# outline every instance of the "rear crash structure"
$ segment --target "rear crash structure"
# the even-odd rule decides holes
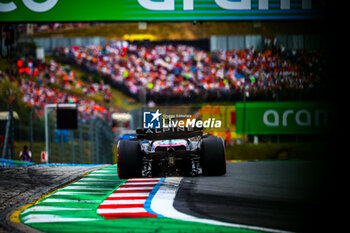
[[[120,178],[125,179],[136,177],[178,176],[195,176],[199,175],[216,176],[224,175],[226,172],[226,167],[225,150],[223,141],[220,137],[204,134],[202,129],[194,128],[183,128],[178,127],[174,128],[150,129],[140,129],[136,130],[137,135],[137,139],[129,140],[119,140],[117,147],[117,152],[118,174]]]

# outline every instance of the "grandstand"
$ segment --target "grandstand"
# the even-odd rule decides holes
[[[152,42],[120,40],[126,33],[121,33],[115,28],[118,24],[96,23],[71,23],[33,24],[36,46],[44,46],[47,54],[51,51],[56,61],[60,61],[61,65],[55,63],[53,59],[43,61],[32,55],[19,56],[15,54],[9,59],[10,63],[17,62],[17,66],[9,70],[2,69],[1,78],[8,77],[20,83],[24,101],[29,105],[37,106],[37,113],[41,116],[44,103],[60,103],[75,102],[84,103],[80,110],[87,115],[101,115],[105,117],[118,110],[118,106],[110,110],[111,90],[116,89],[140,102],[140,89],[146,90],[146,100],[149,105],[160,104],[182,104],[212,102],[229,102],[243,100],[244,94],[252,101],[305,100],[320,100],[325,96],[320,94],[327,88],[327,62],[324,47],[323,27],[316,21],[256,21],[250,22],[238,21],[236,22],[207,22],[196,24],[183,22],[178,24],[164,23],[150,24],[144,29],[135,29],[135,23],[119,24],[120,28],[129,27],[128,33],[149,35],[150,29],[158,40]],[[117,32],[100,39],[77,37],[82,28],[91,32],[90,36],[99,35],[99,30],[105,29],[109,34],[113,28]],[[192,38],[186,33],[182,33],[177,29],[173,33],[169,32],[179,25],[186,31],[196,32],[197,37],[193,37],[194,41],[186,40],[180,36],[186,34],[185,38]],[[42,33],[63,34],[70,33],[68,37],[52,38],[48,41],[44,38],[37,38],[37,35],[48,35]],[[76,67],[91,75],[90,77],[79,77],[69,69],[69,65]],[[29,27],[21,24],[17,26],[24,39]],[[161,29],[170,36],[165,37],[154,29],[160,30],[165,24],[168,29]],[[95,95],[102,95],[104,101],[96,101]],[[90,80],[99,75],[99,80]],[[26,77],[36,77],[30,81]],[[55,47],[47,48],[45,44]]]
[[[178,103],[188,103],[202,101],[236,101],[242,98],[243,88],[247,91],[252,100],[274,100],[278,98],[286,100],[296,100],[312,98],[312,92],[321,90],[324,86],[323,81],[326,77],[326,60],[325,55],[317,51],[295,50],[287,49],[283,46],[277,47],[274,42],[265,44],[261,51],[254,48],[235,50],[225,50],[211,53],[192,46],[178,44],[174,45],[170,43],[166,45],[141,45],[124,41],[110,41],[106,46],[80,46],[58,47],[55,52],[56,57],[69,63],[78,65],[89,72],[96,73],[103,76],[106,82],[138,99],[140,87],[147,89],[147,100],[165,104]]]

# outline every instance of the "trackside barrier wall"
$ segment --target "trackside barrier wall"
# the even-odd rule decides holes
[[[52,37],[50,38],[40,38],[24,39],[20,39],[19,42],[33,42],[35,43],[37,47],[41,47],[44,48],[45,52],[52,52],[55,48],[60,47],[68,47],[72,45],[81,46],[99,45],[104,46],[107,42],[106,38],[102,37],[71,37],[73,38],[67,37]]]
[[[69,163],[92,164],[98,164],[113,163],[113,150],[114,136],[111,128],[107,123],[107,122],[99,118],[87,122],[79,121],[77,130],[60,130],[56,129],[56,125],[53,119],[50,119],[49,124],[49,163]]]
[[[265,45],[265,38],[261,35],[234,35],[226,36],[220,35],[210,36],[210,51],[216,51],[242,49],[252,48],[253,47],[258,50],[262,50]],[[325,38],[319,35],[305,35],[302,34],[298,35],[275,35],[275,42],[271,41],[271,43],[275,43],[275,46],[279,47],[282,46],[288,49],[294,49],[298,50],[309,49],[322,49],[326,43]]]

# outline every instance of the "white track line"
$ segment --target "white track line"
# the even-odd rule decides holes
[[[53,194],[54,195],[80,195],[78,194],[85,195],[104,195],[107,193],[103,192],[74,192],[64,191],[60,191]]]
[[[277,233],[288,232],[284,231],[266,228],[237,224],[230,223],[224,222],[208,219],[200,218],[185,214],[180,212],[173,207],[175,197],[179,187],[182,177],[167,177],[163,182],[163,183],[153,198],[151,205],[151,209],[158,214],[162,215],[165,217],[187,221],[198,222],[208,224],[219,225],[223,226],[239,228],[255,230],[269,232]]]
[[[108,188],[102,188],[98,187],[84,186],[68,186],[59,190],[102,190],[100,191],[108,190],[108,191],[112,189]]]
[[[116,208],[108,209],[100,208],[102,209],[97,209],[97,213],[102,214],[112,214],[129,213],[147,213],[147,211],[143,208]]]
[[[97,213],[104,217],[111,218],[119,218],[125,216],[133,217],[137,216],[140,217],[144,217],[155,216],[148,212],[144,206],[147,199],[151,192],[159,181],[155,181],[157,180],[147,178],[149,179],[135,180],[128,180],[120,186],[109,197],[111,198],[103,201],[97,209]]]
[[[90,185],[88,184],[92,185],[97,186],[102,186],[102,184],[106,184],[107,182],[107,185],[115,184],[117,182],[107,181],[109,182],[105,181],[99,181],[95,182],[76,182],[71,185],[77,186],[82,184],[85,185]]]
[[[147,191],[145,190],[151,190],[155,187],[120,187],[116,190],[124,190],[122,191],[127,190],[132,190],[134,191],[143,190]]]
[[[96,203],[101,201],[98,200],[82,200],[66,199],[50,198],[44,200],[41,202],[52,203]]]
[[[143,199],[136,199],[134,200],[107,200],[103,201],[103,202],[100,206],[106,205],[121,204],[132,204],[130,205],[135,204],[142,204],[146,201]]]
[[[78,181],[96,181],[101,182],[99,181],[106,182],[114,182],[115,184],[115,181],[109,180],[108,177],[106,178],[82,178]]]
[[[132,179],[128,179],[127,182],[132,181],[147,181],[145,182],[150,181],[148,182],[154,181],[158,181],[161,179],[159,178],[130,178]]]
[[[88,175],[86,176],[102,176],[113,177],[117,177],[117,174],[107,173],[91,173]]]
[[[32,223],[43,223],[62,222],[71,222],[90,221],[99,220],[101,219],[89,218],[74,218],[62,217],[57,215],[47,214],[30,214],[24,217],[23,216],[23,221],[25,224]]]
[[[108,197],[148,197],[149,193],[150,192],[143,192],[145,193],[141,192],[143,193],[139,192],[141,193],[113,193]]]
[[[36,206],[29,208],[23,211],[22,213],[26,213],[36,211],[65,211],[70,210],[68,211],[85,210],[91,210],[91,208],[81,208],[65,207],[61,207],[45,206]]]

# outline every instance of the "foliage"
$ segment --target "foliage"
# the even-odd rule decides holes
[[[8,77],[1,79],[0,88],[0,111],[9,111],[10,102],[16,98],[17,98],[17,102],[13,105],[13,111],[17,112],[19,119],[14,121],[15,128],[14,129],[15,137],[15,141],[20,140],[26,140],[29,142],[30,139],[29,134],[30,127],[29,125],[30,111],[30,107],[25,104],[22,100],[23,95],[17,82],[11,82]],[[36,141],[44,141],[44,118],[35,117],[35,114],[33,114],[33,139]],[[0,121],[0,135],[5,135],[5,129],[6,121]]]
[[[11,102],[17,97],[17,99],[21,98],[22,96],[22,94],[19,87],[17,83],[13,82],[12,83],[8,77],[5,77],[5,78],[1,80],[0,89],[0,102],[1,106],[7,105]]]

